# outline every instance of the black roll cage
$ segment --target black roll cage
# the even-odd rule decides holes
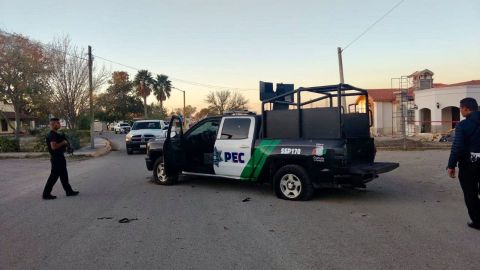
[[[302,114],[301,110],[303,106],[326,99],[329,99],[329,104],[332,109],[333,107],[333,98],[337,99],[339,119],[340,119],[340,128],[343,129],[343,120],[342,113],[345,109],[342,103],[342,97],[355,96],[365,96],[366,104],[366,113],[371,117],[371,112],[369,104],[368,91],[364,89],[358,88],[348,84],[342,84],[334,85],[307,87],[301,87],[293,91],[279,95],[269,99],[262,101],[262,107],[261,138],[266,134],[266,120],[265,105],[275,103],[295,106],[298,113],[298,127],[300,131],[300,138],[302,138]],[[301,100],[301,92],[309,92],[323,95],[320,97],[303,102]],[[297,94],[296,101],[285,101],[285,97],[289,96]],[[373,121],[370,122],[370,128],[373,124]],[[342,130],[339,132],[343,133]]]

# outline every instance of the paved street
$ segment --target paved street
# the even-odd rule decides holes
[[[400,168],[373,181],[365,191],[355,190],[324,190],[317,193],[314,200],[306,202],[292,202],[276,199],[269,185],[202,179],[190,179],[175,186],[159,186],[151,183],[151,173],[145,169],[144,154],[127,155],[124,148],[123,135],[109,135],[121,146],[120,150],[99,158],[69,162],[70,181],[73,187],[81,192],[78,197],[65,197],[59,182],[52,191],[59,199],[44,202],[41,198],[42,189],[49,172],[49,161],[36,159],[18,160],[0,160],[0,269],[480,269],[480,232],[467,228],[467,216],[458,182],[446,178],[445,167],[449,151],[400,152],[378,152],[378,161],[393,161],[402,163]],[[117,222],[123,218],[138,218],[125,224]],[[241,202],[248,197],[252,200]]]

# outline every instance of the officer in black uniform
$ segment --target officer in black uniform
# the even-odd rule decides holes
[[[73,190],[69,183],[68,177],[68,173],[66,165],[66,160],[64,154],[68,145],[68,141],[66,140],[65,135],[57,132],[60,127],[60,123],[58,118],[50,118],[50,124],[51,130],[48,134],[46,138],[46,142],[51,158],[51,173],[46,183],[43,193],[43,199],[48,200],[56,199],[56,196],[50,195],[53,188],[59,177],[67,196],[75,196],[79,194],[79,192]]]
[[[447,170],[450,177],[455,179],[455,168],[458,162],[459,171],[458,175],[465,201],[471,221],[468,226],[475,229],[480,230],[480,198],[479,200],[480,184],[480,113],[478,110],[478,105],[476,100],[472,98],[465,98],[460,101],[460,112],[465,119],[458,124],[455,129],[455,138],[452,147]]]

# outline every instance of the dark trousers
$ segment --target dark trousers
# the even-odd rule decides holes
[[[472,222],[480,224],[480,201],[479,197],[480,191],[480,162],[473,163],[469,162],[465,162],[459,166],[459,174],[458,174],[462,190],[463,190],[465,203],[468,210],[468,213],[472,221]]]
[[[69,183],[65,157],[61,156],[63,157],[52,157],[51,160],[51,173],[46,183],[43,193],[44,196],[49,195],[58,179],[59,177],[63,188],[67,194],[73,191]]]

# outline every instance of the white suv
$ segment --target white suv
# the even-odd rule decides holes
[[[128,133],[130,130],[131,129],[129,124],[127,123],[118,123],[114,126],[114,130],[115,134],[120,133],[120,134],[124,133]]]
[[[142,120],[134,122],[130,132],[126,136],[126,144],[127,154],[132,154],[134,150],[146,149],[146,146],[149,140],[154,139],[158,139],[165,138],[168,128],[165,124],[163,120]]]

